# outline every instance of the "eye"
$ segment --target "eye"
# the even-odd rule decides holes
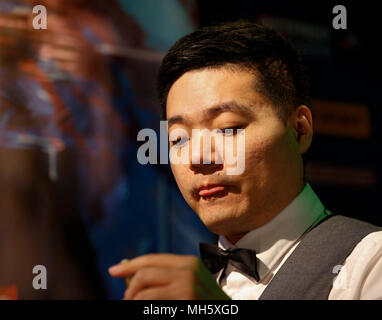
[[[220,129],[221,130],[223,135],[226,136],[232,136],[236,134],[237,134],[237,130],[243,128],[243,126],[237,126],[233,127],[228,127]]]
[[[175,140],[171,141],[173,146],[179,148],[183,146],[187,141],[188,143],[189,138],[187,137],[181,138],[183,137],[179,137]]]

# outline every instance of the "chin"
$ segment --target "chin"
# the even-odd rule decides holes
[[[236,232],[233,230],[233,225],[238,222],[238,217],[231,214],[225,214],[220,212],[215,215],[211,213],[205,213],[199,216],[204,225],[213,233],[219,235],[228,235]]]

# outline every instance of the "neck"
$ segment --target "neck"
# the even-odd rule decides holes
[[[304,187],[305,183],[303,182],[297,187],[295,192],[290,194],[284,201],[280,201],[279,206],[270,211],[274,213],[267,212],[261,216],[257,215],[255,223],[252,226],[251,230],[234,234],[226,235],[225,236],[232,244],[236,244],[242,237],[252,230],[256,229],[264,225],[269,222],[283,210],[289,203],[295,199],[302,190]]]
[[[247,232],[244,233],[243,233],[232,235],[226,236],[226,237],[232,244],[236,244]]]

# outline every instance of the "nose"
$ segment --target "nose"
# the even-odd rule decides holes
[[[219,143],[216,143],[217,137],[212,135],[210,131],[206,130],[199,132],[193,130],[191,141],[190,164],[190,169],[196,173],[200,173],[209,174],[218,171],[222,170],[224,166],[220,148],[219,147]]]

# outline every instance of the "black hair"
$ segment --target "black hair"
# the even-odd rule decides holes
[[[270,98],[279,117],[285,121],[293,109],[300,105],[306,105],[310,108],[309,82],[299,54],[283,36],[270,28],[244,20],[240,20],[202,28],[191,33],[178,40],[166,54],[161,64],[158,75],[157,88],[162,118],[166,119],[166,103],[169,90],[176,80],[188,71],[207,68],[220,68],[228,65],[249,70],[255,73],[259,81],[256,85],[256,90]]]

